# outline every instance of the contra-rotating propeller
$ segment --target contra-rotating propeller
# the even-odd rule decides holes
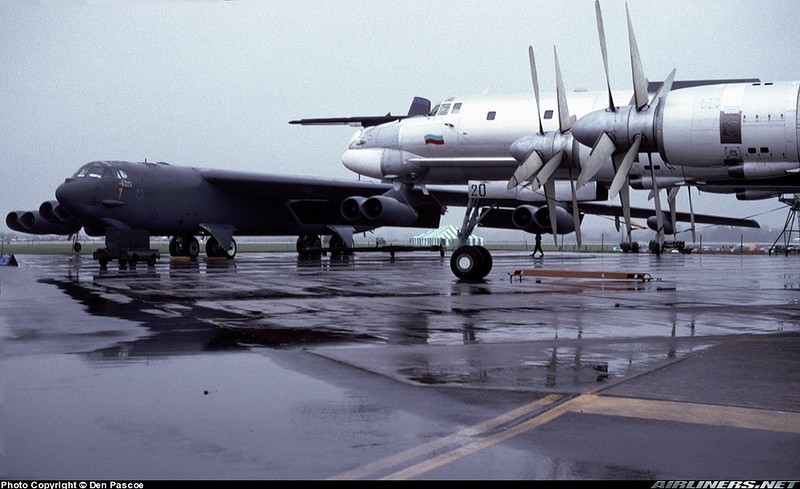
[[[513,143],[511,149],[512,155],[522,163],[516,170],[508,182],[507,189],[510,190],[526,182],[532,181],[533,189],[544,188],[552,231],[557,245],[557,228],[554,172],[565,162],[572,162],[572,149],[574,141],[570,130],[576,118],[569,113],[555,45],[554,52],[556,79],[557,106],[559,125],[559,131],[544,132],[541,115],[538,78],[533,47],[529,45],[529,59],[539,127],[538,133],[524,136]],[[578,247],[581,247],[580,216],[577,203],[575,181],[571,178],[573,216],[575,221],[574,225]]]
[[[674,68],[656,94],[650,99],[647,92],[648,82],[644,74],[629,12],[626,3],[626,11],[634,95],[629,105],[618,107],[614,105],[610,82],[605,34],[599,0],[595,0],[595,6],[599,39],[608,89],[609,105],[607,109],[593,112],[577,120],[572,129],[573,136],[581,143],[592,148],[590,155],[581,167],[582,171],[578,177],[577,188],[581,187],[592,178],[609,158],[614,162],[615,176],[610,189],[609,198],[613,198],[619,193],[630,239],[630,207],[628,173],[639,152],[646,152],[650,155],[658,151],[655,122],[658,106],[665,98],[671,89],[675,74]],[[659,232],[659,243],[663,242],[663,220],[652,162],[650,168],[654,186],[655,203]]]

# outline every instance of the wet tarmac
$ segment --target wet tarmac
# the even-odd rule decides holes
[[[90,257],[17,255],[18,267],[0,267],[0,329],[2,336],[0,475],[6,479],[105,480],[218,479],[476,479],[791,480],[800,478],[800,263],[796,256],[675,254],[654,255],[550,253],[541,261],[520,252],[495,252],[493,273],[480,283],[459,282],[450,272],[449,257],[427,252],[389,255],[378,253],[304,260],[291,253],[240,254],[235,260],[161,261],[153,268],[102,270]],[[643,272],[650,281],[579,277],[575,272]],[[512,271],[545,269],[558,276],[510,278]]]

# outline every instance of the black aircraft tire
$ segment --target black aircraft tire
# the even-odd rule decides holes
[[[321,238],[317,235],[302,235],[298,237],[296,245],[296,250],[301,257],[308,258],[319,257],[320,253],[317,251],[311,252],[307,250],[310,248],[314,248],[318,249],[321,248]]]
[[[208,257],[217,258],[225,256],[225,252],[220,245],[215,237],[209,237],[206,243],[205,252]]]
[[[329,243],[329,247],[332,255],[352,255],[352,250],[347,245],[338,235],[335,234],[330,237]]]
[[[185,244],[186,242],[185,251],[186,255],[192,259],[196,259],[200,252],[200,246],[198,240],[193,236],[188,236],[184,238]]]
[[[179,256],[178,245],[178,238],[176,237],[172,237],[169,242],[169,252],[170,256]]]
[[[226,258],[228,259],[232,259],[236,256],[238,248],[237,245],[236,241],[232,238],[231,237],[231,242],[228,249],[225,253]]]
[[[487,265],[484,252],[477,247],[473,246],[461,246],[453,252],[450,262],[452,272],[460,279],[467,280],[479,280],[484,278],[488,274],[491,264],[487,269]]]

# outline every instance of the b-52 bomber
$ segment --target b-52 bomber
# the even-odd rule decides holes
[[[480,192],[493,206],[493,217],[481,225],[486,227],[522,230],[536,234],[553,232],[540,209],[546,209],[540,196],[528,189],[499,190],[485,182],[464,190],[444,189],[422,189],[412,186],[256,173],[174,166],[161,162],[94,161],[84,165],[55,190],[56,200],[43,202],[38,211],[13,211],[6,216],[6,224],[13,230],[33,234],[76,235],[82,228],[88,236],[106,236],[106,248],[130,241],[143,233],[148,243],[150,236],[170,236],[169,255],[196,259],[201,252],[198,237],[205,239],[205,252],[208,257],[233,258],[238,250],[234,236],[297,236],[297,251],[301,254],[315,254],[321,250],[321,236],[330,236],[328,249],[343,253],[353,246],[353,234],[388,226],[426,228],[437,228],[448,206],[466,206],[470,192]],[[491,269],[491,257],[484,247],[473,247],[467,256],[451,256],[451,269],[460,279],[483,279]],[[735,226],[759,227],[756,221],[698,215],[696,221]],[[614,215],[614,208],[598,204],[596,208],[584,208],[587,213]],[[558,232],[573,232],[565,223]],[[513,218],[515,213],[525,215],[525,219]],[[591,191],[586,200],[597,200]]]

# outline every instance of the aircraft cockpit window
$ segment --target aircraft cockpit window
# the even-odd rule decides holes
[[[126,173],[124,170],[118,169],[116,170],[117,178],[120,179],[126,179],[128,178]]]
[[[447,103],[443,105],[442,105],[437,114],[437,115],[442,116],[448,115],[451,104]]]
[[[78,170],[74,176],[76,178],[83,178],[87,177],[92,178],[102,178],[103,174],[106,169],[102,166],[97,164],[90,164],[82,167]]]
[[[459,102],[454,104],[452,110],[451,114],[455,114],[459,113],[462,105],[463,104]]]
[[[436,115],[438,110],[440,106],[441,105],[437,105],[430,111],[429,115],[432,116]]]

